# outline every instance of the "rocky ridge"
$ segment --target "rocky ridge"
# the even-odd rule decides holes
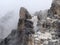
[[[33,22],[28,20],[29,19],[31,19],[31,16],[27,10],[23,7],[21,7],[20,10],[20,14],[18,15],[22,18],[19,18],[19,20],[18,24],[17,29],[12,30],[12,32],[5,38],[0,42],[0,45],[30,45],[33,43],[30,41],[32,41],[32,37],[31,39],[32,35],[33,34],[34,34],[33,26]],[[24,13],[24,14],[23,15],[23,13]],[[27,26],[27,24],[28,24],[28,25]],[[30,43],[31,43],[31,44],[30,44]]]
[[[35,45],[60,45],[60,27],[59,29],[60,25],[60,15],[59,17],[60,13],[60,9],[59,11],[60,7],[59,8],[60,4],[60,0],[53,0],[51,7],[49,10],[41,11],[35,13],[35,15],[36,15],[38,19],[37,26],[38,30],[37,28],[34,36],[35,38]],[[42,19],[42,17],[43,17],[43,18]]]
[[[13,30],[10,35],[3,40],[1,41],[0,45],[60,45],[60,0],[53,0],[52,4],[50,8],[50,9],[43,11],[42,11],[35,13],[35,16],[37,16],[38,22],[37,20],[37,25],[35,25],[36,27],[37,28],[33,30],[34,27],[33,26],[33,22],[30,21],[31,17],[31,16],[28,11],[24,8],[22,7],[20,11],[20,17],[22,18],[19,18],[18,26],[17,30]],[[32,18],[33,18],[33,17],[32,16]],[[27,24],[28,24],[28,25],[27,26]],[[34,33],[34,31],[35,31],[35,32]]]

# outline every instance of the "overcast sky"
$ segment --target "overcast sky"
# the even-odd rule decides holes
[[[0,0],[0,15],[4,15],[8,12],[14,10],[19,10],[20,7],[24,7],[27,8],[30,13],[34,13],[36,11],[47,9],[49,9],[51,5],[52,0]]]
[[[11,30],[17,27],[18,19],[17,15],[18,17],[17,13],[18,14],[17,12],[19,12],[20,7],[24,7],[32,14],[37,11],[48,9],[50,8],[52,1],[53,0],[0,0],[0,18],[6,14],[6,12],[8,16],[6,16],[1,20],[0,21],[0,32],[2,30],[3,32],[3,33],[2,37],[4,38],[5,37],[9,34]],[[12,14],[9,14],[9,12],[13,12]],[[4,32],[3,30],[1,29],[4,29]],[[15,11],[16,12],[14,12],[14,11]],[[10,17],[10,18],[9,19],[9,17]],[[3,23],[2,24],[2,22],[3,22]],[[3,28],[1,28],[1,27],[2,27]]]

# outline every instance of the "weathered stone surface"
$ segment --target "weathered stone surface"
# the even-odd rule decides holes
[[[20,29],[23,30],[26,26],[25,26],[26,25],[26,20],[27,22],[30,22],[30,21],[28,21],[27,19],[31,19],[32,18],[28,11],[27,11],[28,10],[23,7],[20,8],[19,16],[21,17],[19,18],[19,22],[18,22],[18,29]],[[33,23],[32,26],[33,26]],[[32,22],[31,22],[32,23]]]
[[[59,28],[60,27],[60,0],[53,0],[52,4],[49,10],[48,10],[47,11],[45,10],[45,11],[40,11],[35,13],[36,16],[37,16],[38,21],[37,21],[37,25],[36,25],[38,29],[35,29],[39,31],[36,31],[35,38],[36,39],[37,43],[40,41],[41,42],[41,38],[44,38],[42,40],[43,40],[42,43],[39,43],[43,45],[59,45],[59,43],[60,42],[59,39],[60,39],[60,28]],[[49,33],[49,35],[46,34]],[[38,45],[38,44],[35,44]],[[38,28],[39,27],[39,28]],[[37,33],[38,33],[38,34]],[[44,36],[43,35],[44,35]],[[45,35],[46,35],[46,36]],[[45,36],[45,37],[44,36]],[[40,37],[40,38],[39,38]],[[37,40],[38,40],[38,41]]]
[[[20,10],[20,15],[19,13],[20,16],[18,24],[18,28],[16,29],[20,30],[24,30],[25,28],[30,29],[31,32],[35,32],[33,30],[33,22],[28,20],[29,19],[33,18],[32,17],[27,10],[28,9],[26,9],[23,7],[21,7]]]
[[[30,15],[29,15],[26,9],[22,7],[20,11],[21,13],[20,16],[17,29],[12,31],[7,37],[0,42],[0,45],[28,45],[30,41],[31,44],[30,45],[32,44],[32,38],[29,36],[33,36],[31,35],[34,34],[33,26],[33,22],[26,19],[32,19],[30,17],[32,16]],[[21,11],[22,11],[23,12],[21,12]],[[23,15],[23,13],[24,13],[24,14]]]
[[[53,16],[49,16],[54,18],[51,18],[52,20],[53,21],[52,26],[53,26],[52,28],[55,30],[55,33],[57,37],[60,37],[59,34],[60,34],[60,31],[59,30],[60,30],[59,26],[60,27],[60,0],[53,0],[50,10],[48,13],[50,12],[50,15],[53,15]],[[53,20],[53,19],[55,19]],[[55,21],[54,21],[55,20]]]
[[[60,18],[60,0],[53,0],[52,4],[50,9],[54,16],[57,16],[55,17]]]
[[[34,27],[33,26],[33,22],[31,21],[30,20],[32,16],[31,16],[27,10],[23,7],[21,7],[20,14],[19,13],[20,18],[19,19],[18,26],[17,30],[13,30],[10,35],[3,40],[2,41],[0,44],[3,45],[28,45],[28,44],[29,42],[30,39],[30,43],[31,42],[29,45],[33,45],[31,44],[32,43],[32,39],[33,39],[34,39],[34,43],[33,41],[34,45],[60,45],[60,0],[53,0],[51,7],[49,10],[40,11],[35,13],[35,16],[37,16],[37,25],[34,26],[36,27],[35,30],[35,34],[33,29]],[[33,38],[31,38],[31,35],[33,37]],[[33,36],[32,35],[33,33],[34,35]],[[36,29],[36,28],[37,28],[38,29]]]
[[[22,19],[31,19],[32,18],[30,14],[27,10],[27,8],[26,10],[23,6],[22,8],[21,6],[19,14],[21,20]]]
[[[7,36],[4,40],[1,41],[0,45],[28,45],[29,37],[30,30],[29,32],[28,30],[30,29],[26,29],[21,32],[17,30],[13,30],[9,36],[8,34],[8,38]]]

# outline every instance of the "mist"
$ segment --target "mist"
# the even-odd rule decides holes
[[[19,17],[19,13],[20,7],[25,7],[30,13],[31,14],[32,14],[37,11],[48,9],[51,7],[52,0],[0,0],[0,36],[1,34],[0,38],[8,36],[8,35],[11,31],[11,30],[16,28],[17,26],[18,21]]]
[[[27,9],[30,13],[34,13],[36,11],[47,9],[49,9],[51,5],[52,0],[0,0],[0,14],[1,16],[0,17],[4,15],[8,12],[14,10],[19,10],[21,6],[22,7],[28,8]]]

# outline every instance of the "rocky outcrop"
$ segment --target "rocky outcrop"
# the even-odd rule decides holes
[[[30,14],[27,10],[28,9],[26,9],[23,7],[21,7],[19,13],[20,19],[31,19],[32,18]]]
[[[30,42],[30,45],[32,45],[32,38],[31,40],[32,34],[34,34],[33,26],[33,22],[26,19],[30,19],[31,18],[31,14],[30,16],[28,12],[25,8],[21,7],[20,12],[20,16],[18,24],[18,28],[16,30],[12,30],[12,32],[4,39],[0,42],[0,45],[28,45]],[[21,13],[21,11],[22,11],[22,12]],[[23,15],[23,13],[24,13],[24,14]]]
[[[52,4],[51,5],[50,9],[44,11],[40,11],[35,13],[36,16],[37,16],[37,19],[38,19],[37,25],[36,25],[38,29],[36,29],[37,30],[36,33],[34,37],[35,37],[36,45],[38,45],[39,43],[43,45],[60,45],[59,42],[60,42],[60,28],[59,28],[60,27],[60,0],[53,0]],[[40,42],[38,43],[38,42]],[[42,18],[43,17],[43,18]],[[48,35],[47,34],[48,34]],[[44,36],[43,36],[44,35]],[[38,43],[38,44],[37,43]]]
[[[7,37],[3,40],[1,41],[0,45],[60,45],[60,0],[53,0],[52,4],[50,8],[50,9],[42,11],[36,12],[34,15],[36,16],[33,16],[33,18],[37,20],[36,22],[37,22],[36,26],[35,24],[33,28],[33,22],[30,20],[32,17],[29,13],[30,12],[26,11],[28,10],[23,7],[20,8],[19,16],[20,16],[17,29],[12,31],[10,35],[7,36],[9,37]],[[34,20],[33,20],[34,22],[36,21]],[[35,28],[34,30],[32,29]],[[35,32],[34,33],[34,31],[35,31]],[[33,34],[35,35],[32,35]],[[33,40],[33,41],[32,42],[32,40]]]
[[[53,13],[53,16],[50,16],[53,18],[51,18],[53,22],[54,23],[52,23],[54,28],[56,28],[55,31],[55,33],[59,33],[57,35],[59,38],[60,30],[59,32],[60,28],[59,29],[60,25],[59,27],[60,23],[60,0],[53,0],[51,7],[49,10],[51,10],[47,13],[51,12],[50,15]],[[55,20],[55,21],[54,22],[54,20]]]
[[[19,16],[20,16],[18,24],[18,29],[23,29],[27,26],[25,26],[26,21],[31,22],[29,23],[34,24],[30,21],[26,19],[31,19],[32,18],[28,11],[26,11],[28,10],[23,7],[20,8]]]
[[[54,14],[53,15],[57,18],[60,18],[60,0],[53,0],[53,1],[51,5],[50,12]]]

